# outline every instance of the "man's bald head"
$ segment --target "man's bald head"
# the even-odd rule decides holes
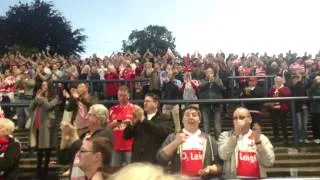
[[[249,110],[243,107],[240,107],[236,108],[236,109],[233,114],[233,119],[234,123],[243,124],[245,128],[250,128],[250,126],[252,122],[252,118],[250,113]]]
[[[237,112],[238,113],[245,114],[246,116],[250,116],[251,119],[251,115],[248,109],[243,107],[239,107],[235,109],[234,114]]]

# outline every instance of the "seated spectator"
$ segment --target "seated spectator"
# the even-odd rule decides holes
[[[80,149],[77,153],[76,155],[79,159],[79,167],[85,174],[86,179],[93,180],[104,180],[106,179],[108,175],[108,171],[110,164],[111,160],[112,148],[112,143],[110,140],[103,137],[92,137],[83,141],[82,145]]]
[[[248,110],[245,108],[240,107],[235,110],[233,114],[233,123],[234,125],[233,130],[224,132],[220,135],[218,143],[219,145],[219,154],[222,160],[224,160],[223,171],[223,177],[228,179],[241,178],[252,178],[256,179],[261,178],[265,178],[267,175],[265,169],[266,167],[270,167],[274,164],[275,156],[272,145],[269,140],[265,135],[261,134],[261,127],[257,124],[254,125],[252,129],[250,127],[252,120],[251,116]]]
[[[184,128],[181,133],[177,134],[173,133],[168,136],[162,145],[161,148],[157,154],[157,159],[162,166],[167,166],[170,161],[169,172],[180,173],[187,176],[208,179],[219,176],[221,172],[221,161],[218,155],[217,143],[214,138],[207,134],[202,132],[199,128],[201,116],[200,110],[194,106],[189,106],[184,110],[183,117],[183,122]]]
[[[18,175],[19,163],[21,155],[21,147],[18,141],[13,138],[12,134],[15,128],[14,123],[9,119],[4,118],[0,118],[0,157],[1,155],[0,162],[0,179],[13,180],[17,179]]]

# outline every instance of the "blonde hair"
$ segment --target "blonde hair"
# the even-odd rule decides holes
[[[97,116],[101,122],[102,126],[103,125],[108,121],[108,109],[102,104],[95,104],[91,106],[90,109],[91,109],[95,112],[93,112],[95,116]]]
[[[6,118],[1,118],[0,121],[0,126],[4,127],[7,131],[8,134],[6,135],[8,135],[12,134],[15,129],[15,125],[14,124],[10,119]]]
[[[179,175],[173,175],[167,174],[165,173],[163,168],[159,166],[148,163],[133,163],[124,167],[109,177],[108,180],[185,180],[190,179]]]

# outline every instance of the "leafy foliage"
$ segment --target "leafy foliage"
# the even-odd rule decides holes
[[[19,3],[11,7],[5,16],[0,17],[0,53],[16,49],[16,47],[27,47],[31,49],[36,49],[40,51],[45,50],[43,51],[49,50],[50,54],[56,53],[64,55],[75,55],[85,51],[83,43],[87,37],[82,34],[83,29],[72,30],[70,23],[56,10],[54,8],[53,4],[38,0],[36,0],[31,3]]]
[[[143,54],[149,49],[152,53],[156,55],[160,54],[164,54],[167,50],[169,47],[173,52],[175,49],[175,39],[172,35],[172,32],[168,31],[168,29],[164,26],[150,25],[144,29],[139,31],[137,30],[133,30],[130,35],[129,34],[128,40],[123,40],[122,50],[126,51],[130,50],[132,52],[137,50],[142,54]]]

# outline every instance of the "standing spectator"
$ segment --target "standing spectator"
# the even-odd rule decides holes
[[[143,90],[143,93],[144,95],[148,93],[150,91],[153,86],[153,81],[152,81],[154,70],[152,67],[152,63],[150,62],[146,62],[144,66],[144,68],[142,72],[143,78],[149,80],[147,81],[141,82]]]
[[[159,97],[154,94],[146,94],[144,101],[144,109],[146,113],[146,117],[145,117],[142,109],[138,106],[134,106],[134,117],[132,123],[127,126],[124,131],[124,138],[127,139],[134,138],[132,149],[132,162],[148,162],[155,163],[155,157],[157,152],[161,146],[166,137],[173,131],[173,125],[172,121],[168,115],[161,113],[159,107],[160,103],[159,101]]]
[[[57,145],[58,137],[57,130],[57,124],[58,124],[55,110],[57,106],[58,102],[58,97],[52,93],[53,88],[47,81],[43,81],[41,87],[37,92],[35,100],[31,103],[30,107],[31,113],[30,141],[30,146],[37,149],[37,174],[40,179],[45,179],[48,171],[48,167],[50,159],[51,150],[53,150]],[[42,159],[45,153],[45,163],[42,169],[42,164],[43,160]]]
[[[105,94],[106,98],[110,100],[118,98],[117,97],[117,93],[119,85],[119,83],[117,82],[107,82],[105,85]],[[105,80],[119,80],[119,75],[116,69],[113,64],[112,66],[111,63],[108,67],[108,71],[104,76]]]
[[[192,77],[195,79],[200,81],[200,80],[204,79],[206,75],[205,74],[203,71],[203,69],[201,69],[201,64],[194,64],[192,67]]]
[[[193,80],[190,72],[186,72],[184,75],[184,82],[181,87],[180,90],[182,94],[182,99],[185,100],[198,100],[199,90],[199,81],[197,80]],[[193,104],[196,106],[198,106],[198,104]]]
[[[14,91],[15,83],[16,81],[14,75],[13,77],[9,69],[6,69],[5,72],[4,77],[0,77],[2,78],[0,84],[0,94],[2,98],[2,103],[7,103],[14,102]],[[7,107],[3,107],[3,110],[5,114],[5,117],[10,118],[12,118],[14,113],[12,107],[8,106]]]
[[[167,78],[164,81],[162,89],[163,97],[163,99],[168,100],[172,100],[181,99],[181,94],[180,96],[179,88],[176,84],[175,80],[174,79],[174,74],[171,70],[170,72],[169,70]],[[174,105],[168,104],[164,104],[163,107],[162,112],[169,115],[170,116],[172,115],[175,127],[175,131],[178,132],[181,130],[180,120],[179,109],[179,105],[177,104],[172,104]]]
[[[71,93],[71,97],[70,94],[66,91],[64,91],[64,95],[65,97],[68,101],[66,108],[67,111],[73,111],[72,122],[74,124],[78,131],[79,135],[86,131],[87,131],[88,123],[86,116],[87,116],[90,106],[96,102],[96,99],[91,96],[90,95],[88,91],[88,86],[84,83],[80,83],[77,88],[78,89],[72,89]]]
[[[49,73],[44,71],[44,66],[42,64],[38,64],[38,66],[36,68],[35,82],[35,86],[33,90],[33,98],[34,96],[35,98],[36,94],[41,87],[42,85],[42,81],[47,81],[51,78],[50,77]],[[50,73],[51,75],[51,72]]]
[[[222,93],[224,89],[223,83],[222,82],[220,78],[216,77],[216,73],[212,68],[208,68],[206,71],[206,79],[202,80],[199,87],[199,99],[222,99]],[[219,136],[221,132],[221,109],[220,104],[204,104],[199,107],[202,111],[203,115],[204,131],[207,133],[211,132],[210,131],[210,125],[212,122],[209,121],[213,121],[214,125],[215,138]]]
[[[124,139],[123,136],[123,132],[126,127],[127,124],[130,124],[133,118],[133,106],[134,105],[129,102],[129,89],[125,86],[120,86],[119,90],[118,91],[118,96],[119,104],[117,105],[112,106],[110,110],[108,126],[113,129],[113,133],[115,140],[115,142],[113,147],[112,158],[112,167],[117,168],[123,167],[121,166],[123,165],[128,165],[131,161],[133,139]]]
[[[274,164],[275,156],[272,145],[269,140],[265,135],[261,134],[261,127],[257,124],[254,125],[252,130],[250,127],[252,120],[250,114],[248,110],[240,107],[235,110],[233,114],[233,130],[224,132],[220,135],[218,143],[219,145],[219,154],[222,160],[224,160],[223,173],[223,177],[227,179],[244,178],[265,178],[267,175],[265,169],[266,167],[270,167]]]
[[[120,73],[120,77],[118,78],[125,80],[134,80],[135,78],[135,74],[130,65],[130,61],[129,60],[125,60],[123,65],[124,67],[123,71]],[[130,91],[133,91],[135,88],[135,83],[134,81],[125,82],[127,83],[125,84],[129,87]],[[132,94],[134,94],[133,92]]]
[[[266,71],[265,66],[263,62],[264,61],[258,60],[257,60],[255,69],[254,74],[254,75],[259,76],[266,76]],[[258,85],[262,87],[264,82],[265,78],[258,78]]]
[[[35,85],[35,80],[30,72],[24,72],[23,74],[19,73],[20,74],[15,74],[16,78],[15,90],[16,92],[16,102],[23,103],[29,103],[33,98],[33,93]],[[22,129],[25,128],[25,125],[30,114],[29,112],[29,108],[27,107],[17,107],[16,110],[18,120],[18,128]]]
[[[300,58],[297,58],[295,62],[290,65],[289,68],[291,72],[291,73],[295,74],[298,73],[302,74],[305,73],[305,66],[302,61],[302,58],[298,57]]]
[[[157,155],[157,159],[163,166],[167,166],[169,161],[171,162],[170,168],[170,172],[179,173],[186,175],[190,177],[203,177],[203,179],[208,179],[213,178],[219,176],[222,170],[221,163],[218,153],[218,146],[216,140],[208,134],[202,132],[199,128],[201,116],[200,110],[196,107],[192,106],[188,106],[184,111],[183,116],[183,120],[184,128],[181,133],[175,134],[174,132],[167,137]]]
[[[102,99],[102,95],[99,93],[103,92],[102,90],[102,86],[101,82],[95,82],[91,84],[93,87],[93,92],[90,93],[92,94],[96,97],[100,99]],[[94,66],[91,68],[90,77],[89,75],[89,80],[100,80],[100,74],[99,74],[96,66]]]
[[[78,78],[80,80],[88,80],[90,74],[91,68],[90,66],[86,64],[86,66],[85,64],[81,70],[81,72]]]
[[[55,81],[62,80],[63,75],[62,71],[58,68],[58,63],[56,63],[52,65],[52,69],[51,73],[52,72],[51,76],[51,80]]]
[[[260,98],[264,97],[264,93],[263,89],[259,86],[257,86],[257,78],[253,77],[249,78],[248,86],[245,87],[240,95],[240,98]],[[244,104],[246,105],[245,106],[249,111],[251,115],[254,124],[255,123],[259,123],[260,117],[261,103],[259,102],[248,102]]]
[[[306,102],[302,101],[299,101],[295,102],[296,115],[298,124],[298,134],[299,142],[302,143],[302,142],[309,143],[307,135],[308,119],[308,112]],[[304,83],[302,81],[302,76],[299,74],[297,75],[292,76],[292,87],[291,85],[292,96],[296,97],[307,96],[306,91]]]
[[[312,100],[310,104],[311,106],[310,112],[311,112],[312,131],[313,136],[315,144],[320,144],[320,102],[316,100]],[[316,76],[310,89],[310,96],[320,96],[320,76]]]
[[[12,134],[15,128],[14,123],[9,119],[5,118],[1,118],[0,121],[0,157],[1,155],[0,162],[0,179],[11,180],[17,180],[18,178],[19,163],[21,155],[21,146],[18,141],[14,138],[13,138]]]
[[[113,145],[114,141],[113,136],[111,129],[104,126],[108,120],[108,110],[104,105],[100,104],[95,104],[90,107],[87,117],[88,123],[88,129],[85,133],[80,136],[78,135],[77,130],[73,125],[67,124],[62,126],[62,131],[60,147],[58,154],[58,158],[61,164],[72,164],[71,169],[70,180],[85,180],[85,175],[83,171],[79,167],[79,157],[75,156],[78,151],[82,145],[83,141],[87,138],[94,137],[103,137],[109,139]]]
[[[287,102],[281,101],[283,102],[277,102],[272,104],[271,109],[270,116],[271,116],[273,132],[275,141],[280,141],[278,127],[280,123],[281,129],[282,127],[284,141],[287,142],[288,140],[288,133],[286,121],[286,115],[289,110],[289,106],[288,102]],[[278,76],[277,75],[274,79],[274,87],[272,87],[269,91],[269,97],[288,97],[292,95],[291,91],[288,87],[284,86],[282,77]]]

